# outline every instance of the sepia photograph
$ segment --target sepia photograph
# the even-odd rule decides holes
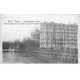
[[[2,63],[36,63],[44,64],[48,63],[53,64],[77,64],[78,62],[78,25],[79,27],[78,22],[80,18],[80,15],[76,14],[43,14],[35,14],[31,15],[27,14],[0,14],[1,26],[1,31],[2,49]]]

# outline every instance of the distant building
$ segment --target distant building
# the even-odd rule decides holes
[[[59,48],[63,47],[66,48],[64,47],[71,48],[77,48],[77,38],[78,26],[75,24],[65,24],[59,23],[49,22],[51,23],[43,22],[45,23],[41,23],[40,28],[41,31],[40,36],[40,47],[43,48],[57,48],[61,47]]]

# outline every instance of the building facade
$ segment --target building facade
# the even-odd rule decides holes
[[[65,24],[59,23],[49,22],[51,23],[43,22],[45,23],[41,23],[40,26],[41,33],[40,34],[40,48],[62,48],[60,47],[69,48],[77,48],[77,38],[78,26],[75,24]]]

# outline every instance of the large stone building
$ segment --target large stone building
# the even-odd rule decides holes
[[[57,23],[51,22],[47,23],[49,22],[43,22],[45,23],[41,23],[40,26],[41,33],[40,36],[40,48],[62,48],[60,47],[69,48],[77,48],[77,38],[78,26],[75,24],[67,24]]]

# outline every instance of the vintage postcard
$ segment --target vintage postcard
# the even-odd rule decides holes
[[[1,60],[0,61],[3,63],[40,63],[44,64],[42,63],[61,64],[75,64],[79,63],[79,33],[80,19],[80,15],[78,14],[35,14],[31,15],[27,14],[0,14],[0,26],[1,30],[0,35],[1,33],[0,46],[1,46],[0,53]]]

